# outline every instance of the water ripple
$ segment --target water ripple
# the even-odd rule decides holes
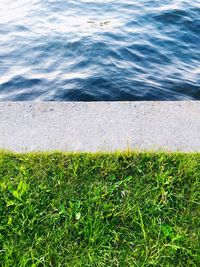
[[[0,0],[0,100],[32,100],[41,101],[45,100],[74,101],[163,100],[200,100],[200,1],[181,0],[175,1],[123,0],[48,0],[44,1],[38,0]]]

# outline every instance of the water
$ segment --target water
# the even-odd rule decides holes
[[[176,0],[172,1],[166,0],[73,0],[0,0],[0,100],[34,100],[38,101],[47,100],[83,101],[134,100],[191,100],[200,99],[200,0]]]

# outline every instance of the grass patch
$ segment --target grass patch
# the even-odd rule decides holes
[[[51,153],[25,154],[15,154],[1,151],[0,156],[0,266],[4,267],[39,266],[67,267],[98,266],[186,266],[200,266],[200,250],[199,246],[200,228],[200,154],[160,153],[80,154]]]

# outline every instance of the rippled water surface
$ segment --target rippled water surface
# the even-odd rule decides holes
[[[200,99],[200,0],[177,0],[173,1],[165,0],[73,0],[0,0],[0,100],[75,100],[79,101],[108,100],[181,100]]]

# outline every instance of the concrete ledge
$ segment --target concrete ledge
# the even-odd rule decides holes
[[[89,102],[91,103],[82,102],[0,102],[0,148],[18,152],[35,151],[59,150],[66,151],[105,151],[126,150],[127,148],[141,150],[157,150],[159,149],[173,151],[200,151],[200,102],[196,101],[194,102]]]

